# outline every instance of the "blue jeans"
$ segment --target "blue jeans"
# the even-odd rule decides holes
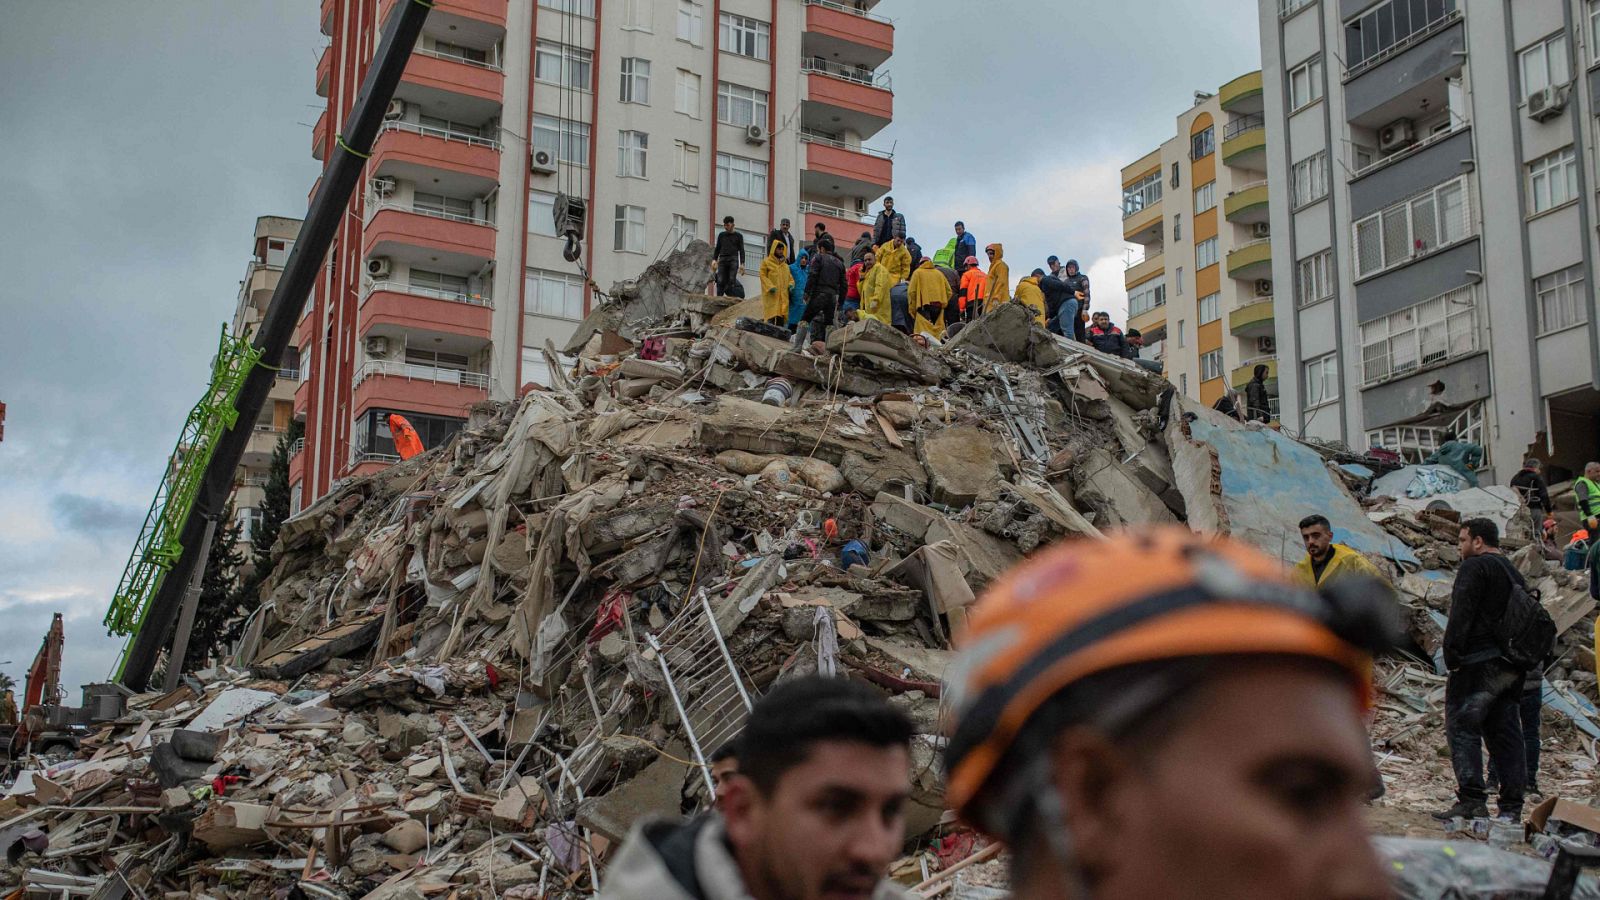
[[[1079,302],[1074,298],[1065,300],[1061,305],[1056,319],[1053,324],[1055,333],[1060,334],[1072,340],[1076,339],[1075,326],[1078,318]]]

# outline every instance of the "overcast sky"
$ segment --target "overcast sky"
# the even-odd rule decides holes
[[[321,45],[315,0],[104,2],[100,0],[11,0],[0,35],[0,272],[0,400],[8,405],[4,440],[0,442],[0,670],[20,680],[56,610],[66,614],[67,652],[63,680],[76,704],[77,685],[105,678],[121,647],[100,624],[179,429],[203,386],[221,324],[230,317],[258,215],[300,215],[319,166],[308,154],[320,102],[313,92],[314,62]],[[895,151],[896,202],[928,253],[944,245],[954,219],[963,218],[981,244],[1002,241],[1014,280],[1054,254],[1081,259],[1093,279],[1097,306],[1123,312],[1119,169],[1164,141],[1196,89],[1210,90],[1259,64],[1255,4],[1249,0],[1199,5],[1137,0],[1113,3],[1049,0],[884,0],[877,10],[896,20],[896,123],[868,143]]]

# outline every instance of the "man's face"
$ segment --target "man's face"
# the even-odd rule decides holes
[[[1315,561],[1323,561],[1331,551],[1333,539],[1330,529],[1319,524],[1308,528],[1301,529],[1301,534],[1308,556]]]
[[[734,231],[735,227],[734,223],[730,222],[725,222],[724,227],[725,231],[730,233]]]
[[[784,773],[770,796],[764,796],[747,777],[731,781],[723,812],[734,854],[751,894],[764,900],[868,900],[904,842],[904,808],[909,792],[909,752],[903,747],[880,748],[852,741],[828,741],[815,744],[805,761]]]
[[[736,757],[730,757],[712,763],[710,771],[714,787],[714,805],[719,811],[723,808],[727,791],[727,786],[731,780],[738,776],[738,763]]]
[[[1109,315],[1105,313],[1097,313],[1092,317],[1095,325],[1099,327],[1104,328],[1109,325]]]
[[[886,198],[884,202],[884,210],[893,212],[894,207],[894,201],[890,198]]]
[[[876,261],[875,254],[869,251],[862,257],[863,271],[870,270],[874,267]]]
[[[791,223],[787,220],[783,220],[780,226],[782,233],[786,235],[790,233]]]
[[[1081,866],[1093,875],[1096,900],[1274,900],[1291,897],[1307,900],[1374,900],[1393,895],[1368,838],[1363,809],[1377,776],[1358,707],[1348,682],[1332,671],[1308,664],[1265,661],[1214,676],[1165,740],[1144,759],[1102,741],[1098,749],[1059,738],[1053,776],[1063,795]]]
[[[1058,260],[1053,259],[1048,261],[1048,266],[1052,275],[1060,274],[1061,266]]]
[[[901,248],[905,246],[905,240],[899,237],[895,237],[893,240],[893,246],[896,248]]]
[[[1585,476],[1592,480],[1600,480],[1600,465],[1590,464],[1585,467]]]
[[[814,226],[814,234],[818,239],[824,234],[826,230],[825,226],[820,223]]]
[[[1130,345],[1137,348],[1142,348],[1144,345],[1144,340],[1142,335],[1136,335],[1134,336],[1130,336],[1126,339]]]
[[[1069,276],[1075,276],[1078,272],[1078,266],[1073,263],[1068,263],[1066,267],[1066,271]]]
[[[955,234],[959,237],[965,235],[966,231],[963,225],[958,223],[954,226]]]
[[[1460,557],[1466,559],[1483,554],[1486,550],[1486,546],[1482,540],[1473,536],[1467,528],[1461,528],[1458,535],[1458,546]]]

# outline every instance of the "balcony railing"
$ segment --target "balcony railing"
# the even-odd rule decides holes
[[[378,292],[391,292],[471,305],[493,308],[491,300],[481,295],[459,291],[454,291],[415,285],[392,281],[365,282],[361,298],[363,302],[372,294]]]
[[[300,371],[298,367],[281,367],[275,370],[275,377],[281,380],[300,381]]]
[[[461,142],[473,146],[485,147],[497,151],[501,149],[501,145],[498,141],[461,132],[433,127],[405,121],[391,120],[383,123],[381,132],[402,131],[445,140]]]
[[[805,5],[816,6],[887,24],[893,24],[893,20],[885,16],[871,12],[837,0],[805,0]]]
[[[443,60],[462,63],[495,72],[503,71],[499,65],[485,61],[476,60],[468,57],[431,48],[424,48],[419,46],[414,49],[415,54]]]
[[[235,483],[235,487],[265,487],[269,478],[264,475],[246,475],[237,479]]]
[[[873,220],[854,211],[848,211],[841,208],[810,201],[800,201],[799,210],[801,214],[809,213],[865,223],[869,223]]]
[[[850,145],[840,140],[813,132],[802,130],[799,135],[802,142],[815,143],[847,151],[860,153],[888,160],[893,160],[893,153],[868,147],[864,145]]]
[[[1423,24],[1388,47],[1383,49],[1347,68],[1342,80],[1348,82],[1357,76],[1448,27],[1461,18],[1460,9],[1451,8],[1447,10],[1439,17]],[[1374,7],[1362,16],[1373,14],[1378,10]]]
[[[387,454],[364,451],[352,448],[350,459],[351,468],[368,463],[397,464],[402,461],[400,456],[393,454]]]
[[[289,446],[289,458],[292,459],[300,454],[304,450],[305,442],[305,437],[300,437]]]
[[[846,65],[815,57],[802,60],[801,72],[821,74],[867,86],[892,91],[892,80],[889,72],[879,72],[867,67]]]
[[[389,199],[380,200],[369,195],[369,201],[366,207],[366,224],[370,222],[380,212],[386,210],[397,210],[460,223],[478,225],[493,228],[496,223],[485,218],[466,214],[456,213],[433,207],[422,206]]]
[[[396,377],[410,380],[459,385],[487,391],[491,388],[492,378],[488,374],[406,363],[398,360],[369,360],[360,367],[354,376],[352,388],[358,386],[369,377]]]
[[[252,430],[257,433],[278,434],[282,434],[286,432],[287,428],[281,428],[268,424],[255,424]]]
[[[1223,140],[1227,141],[1247,132],[1265,128],[1264,116],[1260,114],[1250,114],[1231,121],[1224,129]]]
[[[1449,129],[1432,134],[1392,154],[1376,158],[1363,167],[1353,171],[1353,178],[1359,178],[1407,158],[1425,149],[1445,140],[1470,127],[1470,123],[1462,120]]]

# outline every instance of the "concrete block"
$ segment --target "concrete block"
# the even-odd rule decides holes
[[[930,495],[934,501],[958,508],[970,505],[993,491],[1002,481],[998,459],[1001,451],[994,436],[980,428],[963,426],[940,429],[923,435],[918,444],[918,455],[929,476]]]

